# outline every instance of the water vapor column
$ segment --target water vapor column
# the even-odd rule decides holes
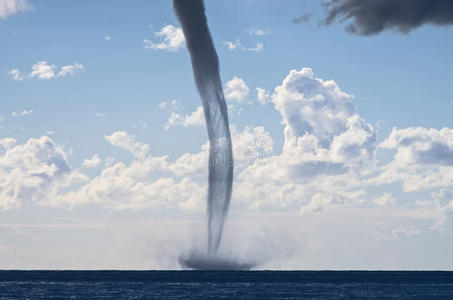
[[[173,0],[174,9],[183,29],[188,49],[190,53],[196,84],[203,103],[205,117],[210,144],[209,167],[208,212],[208,254],[215,254],[221,241],[224,220],[228,211],[231,196],[233,175],[233,160],[231,139],[228,121],[228,113],[220,78],[218,57],[208,27],[203,0]]]

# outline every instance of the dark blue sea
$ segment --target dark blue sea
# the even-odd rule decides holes
[[[0,299],[365,299],[453,299],[453,272],[416,272],[394,271],[0,271]]]

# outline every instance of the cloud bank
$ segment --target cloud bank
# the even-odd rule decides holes
[[[453,210],[453,134],[450,128],[437,129],[417,127],[395,128],[377,144],[377,131],[353,108],[354,97],[343,90],[336,82],[316,77],[312,69],[303,68],[298,70],[291,70],[273,90],[259,89],[256,96],[264,103],[273,104],[282,121],[282,144],[263,126],[231,126],[236,173],[234,184],[232,220],[227,227],[225,248],[220,249],[227,259],[241,253],[244,262],[258,257],[260,268],[352,267],[334,260],[329,261],[324,251],[334,248],[345,249],[344,231],[354,232],[355,238],[347,237],[347,242],[367,241],[368,248],[360,245],[364,257],[376,249],[388,250],[386,243],[402,242],[429,236],[450,224]],[[159,144],[148,145],[126,131],[113,131],[99,139],[125,151],[131,156],[124,159],[96,155],[80,161],[80,167],[87,175],[70,165],[71,151],[60,146],[47,136],[18,143],[14,138],[0,138],[0,209],[4,210],[33,205],[80,209],[89,206],[98,206],[115,213],[129,213],[144,211],[161,215],[172,213],[172,221],[184,218],[200,220],[206,208],[206,183],[209,154],[209,142],[204,143],[197,151],[183,153],[159,153]],[[175,264],[182,249],[190,253],[190,245],[203,243],[192,243],[184,232],[156,225],[154,218],[150,227],[155,227],[157,236],[153,248],[147,245],[139,245],[140,249],[155,249],[143,256],[152,259],[154,268],[179,267]],[[393,266],[401,266],[401,259],[388,263],[389,256],[375,265],[359,264],[353,266],[367,268]],[[180,101],[161,102],[159,107],[171,113],[180,108]],[[171,236],[172,243],[162,248],[166,241],[162,236]],[[357,263],[356,257],[351,256],[342,262]],[[387,156],[384,161],[374,153],[385,152]],[[180,114],[184,122],[194,113]],[[254,228],[261,217],[263,228]],[[260,105],[259,99],[246,105]],[[139,266],[132,260],[129,265]],[[270,105],[259,109],[272,109]],[[274,218],[276,212],[282,216]],[[288,222],[277,226],[278,222]]]
[[[232,197],[236,207],[248,210],[285,209],[298,211],[303,214],[345,206],[398,207],[400,196],[384,187],[391,185],[399,186],[401,193],[447,189],[453,185],[453,134],[450,128],[436,129],[414,127],[395,129],[378,145],[376,130],[354,110],[353,96],[343,91],[334,81],[317,78],[311,69],[303,68],[299,70],[291,70],[273,92],[258,88],[256,106],[259,102],[272,104],[280,115],[283,128],[283,142],[281,147],[277,147],[270,133],[262,126],[231,127],[237,176],[235,182],[235,191]],[[2,208],[19,207],[26,199],[22,186],[30,180],[33,191],[32,201],[44,205],[77,205],[93,203],[115,209],[173,209],[185,211],[204,211],[205,181],[210,147],[207,142],[201,146],[199,151],[164,155],[157,153],[154,145],[149,145],[136,140],[134,136],[124,131],[115,131],[104,136],[107,142],[130,153],[132,160],[128,163],[95,155],[83,161],[80,165],[86,168],[96,168],[105,160],[105,165],[98,169],[99,175],[85,182],[88,178],[70,166],[65,151],[49,138],[32,139],[19,146],[14,138],[1,139],[0,147]],[[191,126],[204,124],[201,106],[187,115],[174,112],[180,107],[180,101],[161,102],[159,107],[175,115],[166,122],[168,126]],[[246,94],[242,80],[236,79],[230,85],[233,96],[240,98]],[[379,164],[375,153],[389,148],[393,154],[385,164]],[[62,182],[76,183],[77,177],[82,184],[67,193],[59,193]],[[39,177],[34,169],[43,169],[47,165],[50,170],[56,170]],[[12,155],[20,151],[25,152],[17,157],[36,157],[16,162]],[[444,202],[439,209],[446,212],[449,204]],[[179,191],[176,193],[165,193],[166,189]],[[51,202],[47,201],[50,194],[54,195]],[[24,162],[31,162],[28,166],[21,167]]]
[[[436,253],[438,246],[426,242],[423,251],[415,251],[412,243],[430,239],[446,240],[440,233],[451,223],[453,208],[453,134],[450,128],[437,129],[417,127],[396,128],[378,144],[376,131],[354,108],[352,95],[342,90],[336,82],[316,77],[310,68],[289,71],[273,91],[257,90],[264,103],[273,104],[282,121],[283,144],[278,143],[263,126],[231,126],[236,173],[232,198],[232,215],[225,232],[225,242],[219,251],[227,260],[255,262],[258,269],[338,268],[408,268],[445,267],[445,256],[427,255],[425,251]],[[96,219],[90,225],[85,218],[78,223],[63,224],[60,230],[65,235],[82,227],[97,232],[102,226],[107,230],[105,236],[115,236],[115,241],[97,241],[103,254],[92,261],[82,259],[77,266],[89,266],[127,268],[179,269],[178,258],[181,253],[193,253],[192,245],[204,245],[202,216],[206,209],[206,183],[209,148],[208,141],[193,152],[159,154],[158,145],[147,145],[126,131],[115,131],[99,138],[131,154],[127,160],[96,155],[81,161],[79,166],[91,176],[85,175],[69,163],[71,150],[63,148],[47,136],[18,143],[14,138],[0,138],[0,211],[28,205],[81,209],[99,206],[112,214],[156,213],[159,218],[127,225],[122,221],[102,225]],[[22,256],[20,261],[11,262],[19,249],[6,244],[1,250],[0,264],[4,266],[42,266],[46,262],[56,268],[73,267],[74,259],[52,260],[47,252],[37,253],[38,261]],[[41,229],[24,227],[22,236],[29,232],[49,243],[48,234],[39,233]],[[159,108],[171,112],[179,109],[180,101],[161,102]],[[72,249],[59,245],[60,255],[77,256]],[[345,254],[340,261],[328,249],[341,249]],[[384,162],[375,153],[380,151],[391,152]],[[346,251],[352,243],[358,245],[352,253]],[[166,222],[159,217],[169,213],[172,217]],[[370,259],[357,262],[357,255]],[[36,244],[29,244],[35,256]],[[259,100],[246,105],[259,105]],[[390,249],[392,254],[381,255]],[[48,227],[43,227],[42,232],[48,232]]]

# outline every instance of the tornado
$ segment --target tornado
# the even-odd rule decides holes
[[[208,222],[208,255],[216,255],[221,240],[224,222],[228,212],[232,191],[233,169],[233,159],[231,138],[228,119],[228,111],[223,92],[219,71],[219,61],[208,26],[203,0],[173,0],[173,7],[184,33],[186,44],[190,54],[195,82],[203,104],[205,118],[210,144],[207,206]]]

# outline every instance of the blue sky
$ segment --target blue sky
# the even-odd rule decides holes
[[[449,256],[452,250],[450,212],[453,208],[453,79],[453,27],[424,25],[405,35],[391,30],[372,36],[358,36],[345,31],[345,24],[318,25],[326,13],[318,1],[241,1],[209,0],[206,4],[209,23],[220,60],[221,73],[230,110],[236,165],[232,207],[222,248],[227,253],[244,258],[259,255],[262,268],[331,269],[351,268],[406,269],[453,269]],[[205,161],[207,136],[187,50],[169,1],[66,1],[0,0],[0,268],[179,268],[175,257],[203,242],[206,181]],[[295,25],[291,20],[309,12],[313,14],[309,21]],[[16,3],[16,9],[8,9],[3,3]]]

